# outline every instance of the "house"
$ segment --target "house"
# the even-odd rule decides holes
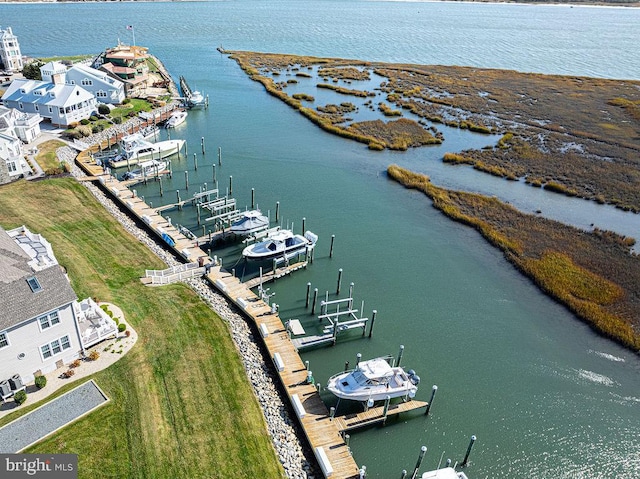
[[[12,109],[0,106],[0,132],[13,132],[22,142],[26,144],[30,143],[41,134],[40,126],[40,122],[42,118],[39,114],[20,112],[16,109]]]
[[[23,226],[7,231],[0,227],[0,392],[5,400],[7,396],[5,380],[18,377],[22,384],[32,381],[35,376],[50,372],[80,357],[89,346],[117,334],[117,324],[89,298],[79,303],[64,270],[55,258],[50,242]]]
[[[5,30],[0,29],[0,62],[6,71],[15,72],[22,71],[23,67],[23,62],[19,44],[17,37],[13,34],[12,29],[9,27]]]
[[[28,176],[32,174],[32,170],[25,158],[23,143],[28,143],[37,137],[40,133],[39,123],[41,118],[36,114],[21,113],[14,109],[10,109],[0,106],[0,184],[4,184],[19,178]]]
[[[66,83],[72,85],[79,85],[86,90],[92,93],[96,98],[98,102],[113,104],[120,104],[125,98],[125,87],[123,82],[118,79],[113,78],[103,71],[98,70],[82,64],[76,64],[66,71]]]
[[[125,85],[126,97],[138,96],[142,95],[149,86],[150,79],[148,61],[149,57],[147,48],[138,46],[130,46],[119,43],[116,47],[106,50],[97,60],[95,66],[108,74],[112,77],[121,80]]]
[[[66,85],[62,76],[53,72],[49,77],[53,82],[19,79],[13,81],[2,96],[3,104],[9,108],[14,108],[21,112],[38,114],[49,121],[54,125],[65,127],[78,123],[83,119],[87,119],[97,111],[96,100],[92,94],[78,85]]]

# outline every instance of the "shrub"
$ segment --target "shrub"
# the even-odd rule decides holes
[[[47,383],[47,379],[46,377],[41,375],[42,376],[36,376],[34,381],[37,388],[40,389],[41,389],[45,387]]]
[[[98,117],[94,115],[93,115],[88,119],[91,121],[97,121],[98,119]]]
[[[91,122],[87,119],[83,119],[80,121],[81,125],[87,125]]]
[[[84,137],[90,136],[92,134],[92,130],[91,127],[84,125],[82,125],[77,128],[77,131]]]
[[[129,98],[125,98],[122,103],[123,104],[127,104],[131,103],[131,99]]]
[[[72,377],[75,373],[76,372],[72,369],[70,369],[63,373],[62,372],[62,377],[64,378],[68,378]]]
[[[70,365],[70,368],[76,368],[80,366],[81,365],[81,361],[79,359],[75,359]]]
[[[96,360],[100,357],[100,353],[96,350],[94,349],[89,353],[88,357],[91,361],[95,361]]]
[[[98,105],[98,113],[104,115],[106,115],[110,113],[110,108],[105,104],[102,104]]]
[[[96,123],[91,126],[92,133],[97,133],[103,130],[104,129],[103,125],[99,124],[100,123]]]
[[[118,332],[123,332],[125,331],[127,327],[126,324],[122,323],[118,324]]]
[[[26,400],[27,399],[27,395],[25,391],[23,390],[19,390],[21,391],[16,392],[13,397],[15,402],[19,405],[23,404]]]
[[[114,117],[112,120],[114,124],[118,124],[122,123],[122,118],[120,117]]]
[[[127,329],[125,332],[125,336],[128,337],[132,336],[131,335],[131,331]]]

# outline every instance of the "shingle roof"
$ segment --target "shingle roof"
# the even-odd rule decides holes
[[[31,259],[4,230],[0,226],[0,331],[65,305],[77,299],[77,297],[60,266],[56,264],[41,271],[34,272],[28,263]],[[27,282],[27,278],[36,277],[43,289],[35,294]]]

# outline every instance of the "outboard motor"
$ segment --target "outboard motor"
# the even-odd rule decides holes
[[[420,382],[420,377],[416,374],[409,376],[409,378],[413,385],[417,386]]]
[[[310,231],[306,231],[304,234],[304,236],[311,244],[315,245],[318,239],[318,236]]]

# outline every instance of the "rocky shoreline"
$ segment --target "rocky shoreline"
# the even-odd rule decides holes
[[[184,281],[229,325],[233,340],[241,356],[244,368],[264,415],[266,426],[279,459],[282,464],[287,477],[293,479],[311,479],[322,476],[315,469],[314,463],[308,460],[285,402],[279,392],[274,375],[255,341],[249,326],[241,315],[237,313],[224,296],[212,290],[207,281],[201,278]],[[86,182],[85,186],[117,221],[131,234],[169,266],[181,264],[173,255],[160,245],[145,231],[138,227],[134,221],[125,213],[96,185]],[[71,166],[71,174],[77,178],[87,175],[75,164],[76,152],[68,145],[57,150],[58,158]],[[112,136],[114,132],[126,132],[140,119],[134,118],[125,123],[114,126],[109,132]],[[105,140],[108,134],[104,131],[85,139],[86,143],[93,144]],[[163,108],[171,108],[170,104]]]

